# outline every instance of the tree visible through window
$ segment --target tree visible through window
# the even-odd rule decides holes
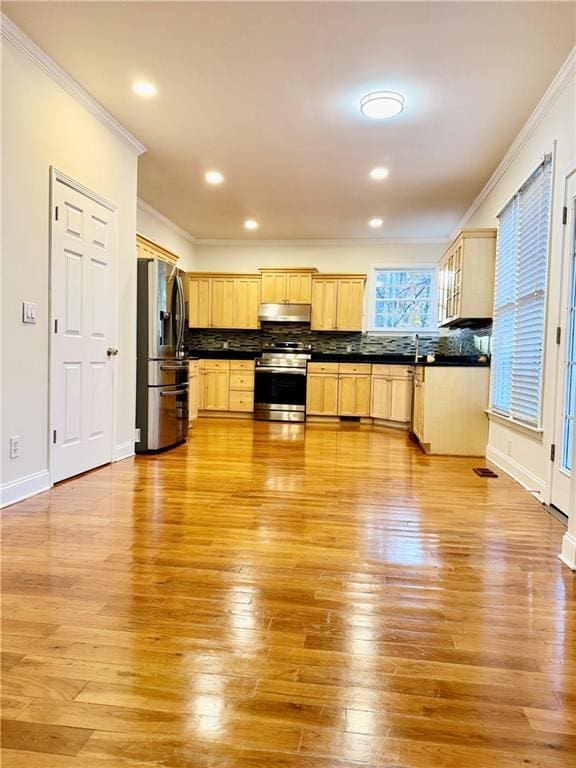
[[[377,268],[375,272],[374,319],[374,330],[413,330],[430,329],[434,326],[433,285],[434,269],[383,269]]]

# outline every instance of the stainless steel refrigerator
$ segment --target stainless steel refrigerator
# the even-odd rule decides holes
[[[185,351],[185,304],[183,282],[184,272],[165,262],[157,259],[138,259],[137,294],[137,386],[136,423],[140,438],[136,445],[136,452],[141,453],[162,450],[186,440],[188,432],[188,363]]]

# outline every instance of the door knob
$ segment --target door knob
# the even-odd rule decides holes
[[[108,348],[107,351],[107,356],[111,357],[112,356],[117,356],[118,354],[118,349],[114,348]]]

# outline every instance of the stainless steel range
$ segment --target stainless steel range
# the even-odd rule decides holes
[[[311,345],[297,342],[277,342],[264,345],[261,357],[255,360],[255,390],[254,419],[262,420],[301,422],[305,421],[306,401],[306,382],[307,362],[311,356]]]

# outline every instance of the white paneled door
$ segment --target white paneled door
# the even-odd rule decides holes
[[[566,292],[561,329],[562,356],[558,379],[558,411],[556,421],[554,457],[551,500],[552,504],[568,515],[569,508],[570,486],[571,475],[574,470],[573,464],[575,437],[576,413],[576,173],[568,181],[567,190],[565,253],[564,263],[566,271],[563,277]]]
[[[51,296],[50,450],[50,471],[52,483],[67,478],[111,461],[112,455],[114,349],[114,300],[116,257],[115,211],[96,196],[55,171],[52,178]]]

